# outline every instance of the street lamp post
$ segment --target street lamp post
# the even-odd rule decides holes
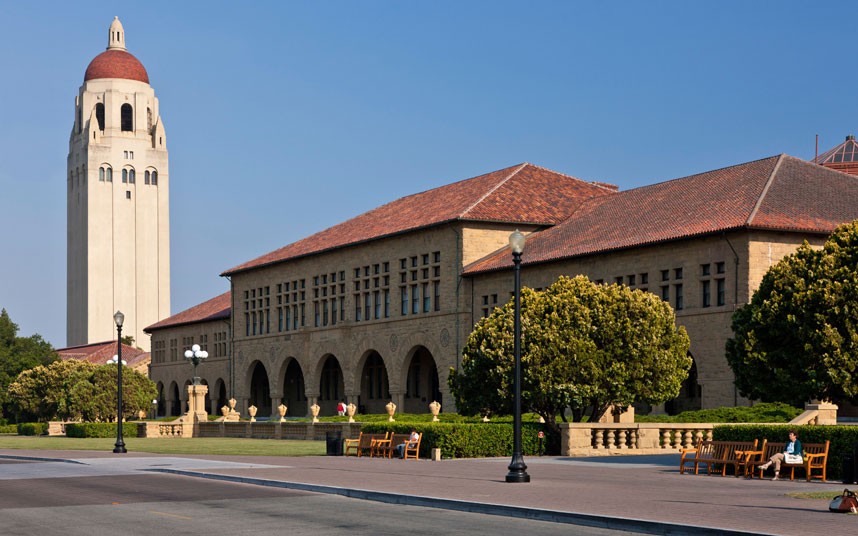
[[[121,356],[122,347],[121,336],[122,327],[124,320],[124,314],[117,310],[114,316],[115,323],[117,328],[117,353],[115,362],[117,366],[117,437],[113,451],[115,453],[125,453],[127,452],[123,438],[122,427],[122,374],[123,362]]]
[[[525,236],[516,229],[508,238],[513,255],[514,269],[514,357],[515,361],[514,382],[514,450],[511,462],[508,467],[509,471],[506,477],[506,482],[513,482],[517,483],[530,482],[530,476],[526,471],[527,467],[522,456],[521,421],[522,410],[521,405],[521,319],[520,290],[521,286],[520,273],[521,256],[525,246]]]
[[[207,351],[201,350],[199,345],[194,344],[191,349],[185,351],[184,355],[193,365],[193,385],[200,385],[200,379],[196,373],[196,368],[200,362],[208,357]]]
[[[153,398],[152,403],[152,420],[156,420],[157,418],[157,408],[158,400]]]

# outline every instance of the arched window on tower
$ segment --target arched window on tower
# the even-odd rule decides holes
[[[78,106],[77,113],[77,132],[80,133],[82,132],[82,109]]]
[[[129,180],[128,182],[132,184],[135,183],[136,177],[136,173],[134,169],[133,168],[129,170]]]
[[[151,132],[152,126],[152,112],[151,108],[147,108],[147,132]]]
[[[126,169],[122,169],[122,183],[127,183],[128,181],[128,170]]]
[[[121,106],[121,131],[133,131],[133,109],[131,105],[126,103]]]
[[[150,171],[146,170],[144,174],[144,183],[147,185],[151,184],[150,183]]]
[[[105,169],[104,167],[100,167],[99,170],[99,180],[100,182],[104,182],[105,180]]]
[[[112,174],[112,169],[111,167],[107,167],[106,170],[106,181],[108,182],[112,182],[113,172]]]
[[[158,183],[158,172],[156,171],[152,171],[151,178],[151,184],[153,185],[157,185]]]
[[[104,104],[100,102],[96,104],[96,117],[98,125],[98,129],[101,131],[104,131],[105,111]]]

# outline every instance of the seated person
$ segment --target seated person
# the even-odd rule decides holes
[[[404,452],[407,444],[409,448],[414,448],[421,435],[415,431],[417,430],[412,429],[411,434],[409,440],[400,444],[395,446],[396,453],[398,458],[403,459],[404,457]]]

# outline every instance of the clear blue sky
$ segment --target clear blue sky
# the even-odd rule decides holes
[[[76,2],[44,1],[0,3],[0,306],[7,309],[25,337],[38,332],[57,347],[65,345],[66,158],[76,96],[89,61],[106,48],[108,26],[116,14],[124,25],[129,50],[143,62],[160,102],[170,154],[172,313],[178,312],[229,289],[224,270],[399,197],[526,161],[585,179],[611,182],[625,189],[783,153],[811,159],[817,133],[822,152],[857,130],[855,49],[858,3],[790,1],[651,2],[357,1],[299,2]]]

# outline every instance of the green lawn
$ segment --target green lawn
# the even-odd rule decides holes
[[[167,454],[204,454],[266,456],[297,456],[324,455],[326,450],[325,441],[277,440],[231,438],[124,438],[129,453],[140,452]],[[83,450],[112,451],[116,438],[79,438],[0,435],[0,449],[67,450]]]

